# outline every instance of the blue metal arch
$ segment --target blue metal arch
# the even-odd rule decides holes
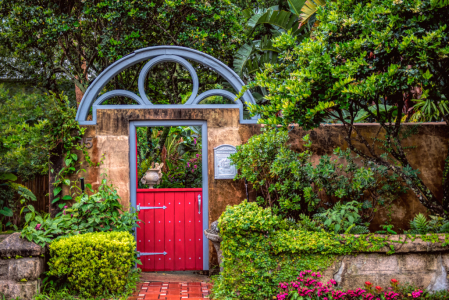
[[[247,120],[243,120],[243,102],[250,104],[255,104],[255,100],[249,91],[246,91],[242,97],[243,101],[235,100],[236,95],[224,90],[209,90],[197,96],[199,83],[197,75],[194,69],[186,59],[194,61],[207,67],[219,74],[234,88],[237,94],[245,84],[233,70],[217,59],[199,51],[188,48],[176,46],[159,46],[140,49],[126,56],[112,64],[101,73],[88,88],[80,104],[77,112],[76,119],[80,125],[96,125],[96,110],[99,109],[163,109],[210,108],[234,108],[238,107],[240,111],[240,123],[256,123],[258,118],[257,116]],[[162,105],[152,104],[146,96],[144,92],[144,79],[152,67],[157,64],[166,61],[173,61],[181,64],[187,69],[192,77],[193,83],[193,88],[192,95],[184,105]],[[136,64],[146,60],[150,60],[141,71],[138,82],[140,97],[133,92],[122,90],[116,90],[110,91],[98,97],[98,95],[105,86],[111,79],[124,70]],[[116,96],[122,96],[127,97],[136,101],[139,105],[101,105],[102,102]],[[210,96],[222,96],[228,99],[234,100],[236,104],[199,104],[199,102]],[[88,122],[87,117],[92,106],[93,120]]]

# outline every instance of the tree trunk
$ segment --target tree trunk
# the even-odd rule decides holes
[[[55,187],[54,184],[56,181],[59,171],[63,168],[64,164],[64,157],[63,152],[62,145],[60,145],[50,154],[49,163],[49,212],[51,217],[54,218],[57,213],[61,211],[58,206],[58,202],[52,204],[53,200],[58,197],[62,197],[62,192],[57,196],[54,195],[54,191]]]

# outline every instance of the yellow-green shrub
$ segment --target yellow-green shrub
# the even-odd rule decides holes
[[[68,237],[57,240],[50,244],[50,253],[51,257],[48,264],[50,269],[47,275],[56,276],[67,281],[70,290],[86,295],[98,295],[108,293],[114,294],[122,292],[127,281],[129,273],[135,262],[134,250],[136,246],[136,243],[133,236],[127,232],[95,232]]]

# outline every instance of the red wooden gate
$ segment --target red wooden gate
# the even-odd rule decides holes
[[[139,212],[139,224],[140,228],[137,228],[137,249],[140,253],[140,259],[143,264],[138,266],[144,271],[171,271],[194,270],[203,270],[203,229],[202,188],[181,188],[179,189],[137,189],[137,208]]]

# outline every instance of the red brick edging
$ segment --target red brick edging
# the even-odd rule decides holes
[[[178,300],[188,299],[192,300],[209,299],[210,291],[212,286],[210,283],[202,282],[143,282],[138,285],[137,290],[128,300],[142,300],[155,299]]]

